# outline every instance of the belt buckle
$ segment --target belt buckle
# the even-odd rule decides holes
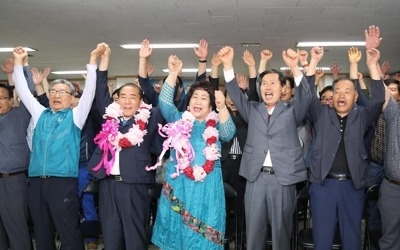
[[[230,155],[230,158],[234,160],[238,159],[238,156],[236,155]]]
[[[50,176],[45,175],[43,176],[39,176],[40,178],[45,179],[49,178]]]
[[[10,174],[8,173],[1,173],[1,177],[5,178],[10,176]]]
[[[114,180],[117,181],[123,181],[122,177],[119,175],[115,176],[114,175]]]
[[[342,174],[338,175],[338,180],[343,181],[344,180],[348,180],[347,176],[345,174]]]

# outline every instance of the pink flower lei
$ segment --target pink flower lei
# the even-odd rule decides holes
[[[159,131],[160,135],[167,138],[163,144],[163,150],[156,164],[152,167],[146,167],[147,170],[153,170],[162,164],[162,160],[165,153],[169,148],[174,148],[176,153],[175,158],[177,159],[176,172],[171,175],[172,180],[183,173],[189,178],[197,182],[202,182],[210,172],[214,170],[215,161],[221,156],[217,144],[219,134],[216,125],[219,120],[218,115],[213,111],[209,113],[205,119],[206,123],[206,128],[203,133],[202,137],[206,142],[206,146],[203,152],[206,158],[206,162],[201,166],[190,166],[190,163],[193,161],[195,154],[191,144],[189,140],[195,118],[189,111],[185,111],[183,114],[181,119],[175,122],[166,124],[165,126],[159,125]]]
[[[109,175],[115,160],[115,155],[116,151],[120,151],[124,148],[128,148],[134,146],[140,146],[144,139],[143,139],[147,132],[147,126],[152,106],[147,104],[142,101],[134,117],[135,122],[126,134],[122,134],[118,130],[123,119],[122,111],[119,104],[114,102],[107,107],[103,118],[107,120],[102,126],[102,130],[98,133],[94,139],[95,142],[103,152],[103,157],[99,164],[92,169],[97,172],[103,165],[106,170],[106,174]],[[108,153],[111,152],[111,159],[108,159]]]

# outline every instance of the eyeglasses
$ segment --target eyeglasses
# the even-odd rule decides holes
[[[50,95],[53,96],[55,96],[58,92],[59,96],[65,96],[67,94],[72,95],[71,93],[65,90],[61,90],[59,91],[52,89],[50,89],[49,92]]]
[[[0,97],[0,100],[5,100],[9,99],[9,97]]]

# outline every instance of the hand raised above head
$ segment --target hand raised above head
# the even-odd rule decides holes
[[[368,50],[374,48],[378,48],[382,40],[382,39],[380,36],[380,30],[378,26],[370,25],[366,31],[365,29],[365,38],[366,46],[365,44],[366,50]]]
[[[340,72],[341,68],[341,66],[340,66],[335,62],[331,62],[330,68],[331,72],[331,74],[335,77],[337,77]]]
[[[361,60],[362,54],[362,52],[355,47],[351,47],[348,51],[349,64],[350,63],[357,63]]]
[[[266,60],[266,61],[270,60],[273,56],[273,52],[267,49],[265,49],[261,51],[260,54],[261,60]]]
[[[182,69],[183,65],[182,61],[175,55],[171,55],[168,59],[168,66],[170,74],[174,74],[178,76]]]
[[[325,48],[321,47],[315,46],[317,47],[313,47],[310,52],[311,52],[311,60],[317,60],[315,61],[320,62],[324,54],[324,49]]]
[[[147,57],[151,56],[152,52],[152,47],[151,49],[149,40],[145,39],[141,42],[141,47],[139,51],[139,57],[142,58],[149,58]]]
[[[308,58],[308,52],[305,50],[299,50],[298,52],[300,57],[300,61],[303,62],[307,62]]]
[[[211,65],[214,66],[218,66],[223,63],[222,62],[222,61],[218,53],[214,53],[212,58],[211,61]]]
[[[255,61],[253,56],[251,52],[247,50],[245,50],[243,54],[243,57],[242,58],[246,65],[251,66],[255,66]]]
[[[37,68],[33,67],[31,69],[32,77],[34,84],[34,85],[38,85],[42,83],[43,78],[42,75]]]
[[[13,72],[14,66],[14,62],[12,57],[9,58],[8,57],[4,65],[1,65],[1,67],[4,73],[8,74],[12,74]]]
[[[286,65],[292,69],[293,68],[297,66],[299,60],[299,56],[297,52],[291,49],[287,49],[287,50],[282,52],[282,57]]]
[[[197,49],[195,46],[194,51],[199,60],[206,60],[208,55],[208,44],[206,40],[205,39],[201,39],[199,42]]]
[[[47,78],[50,73],[51,69],[50,67],[45,67],[41,73],[42,73],[42,78]]]
[[[225,105],[225,97],[222,91],[218,90],[216,90],[215,93],[215,101],[216,107],[219,111],[220,110],[224,109]]]
[[[389,70],[391,66],[389,61],[387,61],[385,60],[382,64],[381,66],[380,64],[380,69],[382,74],[386,74]]]
[[[223,63],[228,63],[233,61],[234,52],[232,47],[228,46],[225,46],[219,50],[218,54]]]
[[[23,60],[24,58],[28,56],[27,50],[26,52],[21,46],[17,46],[19,47],[14,48],[13,52],[14,60],[17,59]]]
[[[376,65],[380,57],[380,51],[378,49],[372,48],[374,49],[368,49],[366,53],[367,60],[366,61],[367,65],[372,65],[370,66]]]
[[[99,43],[96,47],[91,53],[91,56],[96,58],[102,56],[105,50],[106,50],[105,43]]]

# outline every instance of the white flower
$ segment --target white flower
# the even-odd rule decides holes
[[[104,119],[107,119],[107,117],[113,118],[114,119],[118,121],[119,121],[119,117],[122,117],[122,111],[119,104],[114,102],[107,106],[106,109],[105,114],[103,116]]]
[[[204,167],[194,166],[193,169],[193,175],[195,179],[196,182],[203,182],[207,175],[203,168]]]
[[[188,121],[190,122],[194,122],[195,120],[195,118],[193,114],[188,111],[184,111],[186,112],[183,112],[182,116],[182,120]]]

